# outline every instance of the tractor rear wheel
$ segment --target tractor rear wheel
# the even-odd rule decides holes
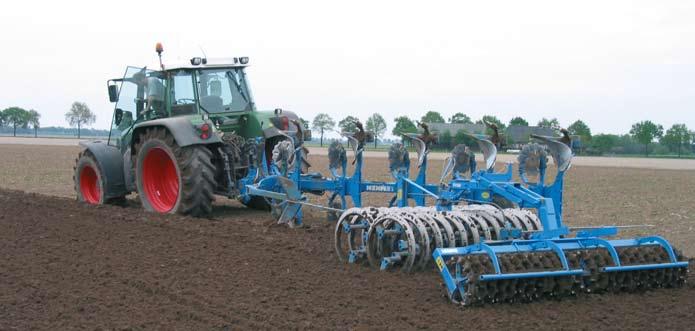
[[[145,210],[163,213],[176,213],[201,217],[209,215],[212,209],[215,170],[211,160],[212,153],[206,146],[198,145],[179,147],[170,133],[165,128],[152,128],[139,135],[139,142],[135,145],[136,159],[136,178],[138,194]]]

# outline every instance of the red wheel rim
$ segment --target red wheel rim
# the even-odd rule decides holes
[[[80,190],[83,200],[91,204],[97,204],[100,202],[101,192],[98,181],[98,177],[96,172],[92,166],[84,165],[80,173]]]
[[[177,201],[179,192],[179,180],[176,168],[174,163],[165,150],[158,148],[153,148],[148,152],[143,161],[142,176],[142,183],[145,195],[151,206],[155,211],[163,213],[171,211],[174,207]]]

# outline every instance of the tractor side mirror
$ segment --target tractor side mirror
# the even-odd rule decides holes
[[[133,115],[131,111],[123,111],[122,121],[121,125],[126,128],[131,126],[133,123]]]
[[[118,100],[118,88],[116,84],[111,84],[109,85],[108,86],[108,90],[109,98],[110,102],[117,102]]]
[[[114,121],[117,126],[121,124],[123,118],[124,112],[122,109],[118,108],[116,108],[114,116]]]

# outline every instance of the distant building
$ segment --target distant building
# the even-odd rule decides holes
[[[460,130],[473,134],[484,134],[486,129],[485,124],[472,124],[434,123],[426,123],[429,127],[430,131],[442,134],[447,131],[449,131],[451,135],[454,135]]]
[[[528,126],[512,125],[506,128],[505,135],[507,139],[507,144],[516,147],[518,147],[529,142],[531,134],[546,136],[557,136],[556,132],[552,128],[535,126]]]

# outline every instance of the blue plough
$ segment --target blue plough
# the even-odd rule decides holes
[[[508,164],[505,172],[494,172],[496,153],[495,145],[483,137],[471,136],[483,153],[485,168],[477,171],[474,157],[465,146],[450,158],[439,184],[426,183],[427,145],[422,137],[410,136],[418,151],[418,174],[414,180],[409,178],[409,161],[390,164],[394,182],[365,181],[362,177],[362,141],[356,138],[364,135],[348,135],[355,152],[355,167],[352,176],[347,176],[345,150],[330,162],[332,178],[326,178],[317,173],[302,173],[301,164],[272,164],[269,175],[247,188],[249,194],[271,199],[277,207],[280,223],[301,224],[303,204],[342,213],[338,219],[335,232],[335,248],[340,259],[352,263],[366,262],[378,269],[427,270],[433,263],[442,276],[448,297],[453,301],[468,305],[481,303],[529,301],[544,297],[553,297],[609,291],[630,291],[663,287],[679,287],[685,282],[689,263],[661,236],[649,236],[627,239],[605,239],[618,235],[619,226],[607,226],[572,228],[565,225],[562,218],[564,174],[571,166],[572,152],[564,142],[554,137],[532,136],[537,142],[524,147],[519,157],[518,174],[521,182],[513,181],[513,164]],[[388,208],[362,207],[363,192],[380,192],[394,195]],[[309,203],[303,193],[323,194],[331,193],[329,207]],[[547,185],[548,151],[558,171]],[[301,160],[304,156],[300,141],[293,147],[294,159]],[[354,208],[347,208],[347,197],[351,198]],[[450,172],[453,179],[445,181]],[[408,207],[411,200],[416,207]],[[433,202],[426,208],[428,199]]]

